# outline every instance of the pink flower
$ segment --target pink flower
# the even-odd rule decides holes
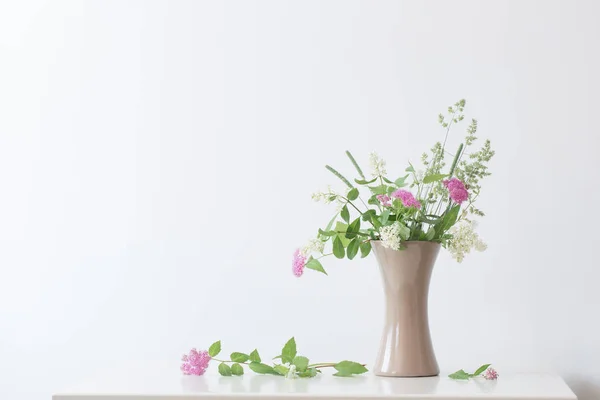
[[[455,202],[459,204],[468,199],[468,192],[463,182],[458,179],[454,177],[449,180],[444,180],[443,182],[444,186],[448,189],[450,198]]]
[[[306,262],[307,258],[305,255],[304,256],[300,250],[301,249],[297,249],[294,254],[293,258],[292,269],[293,274],[297,277],[298,277],[302,276]]]
[[[391,205],[390,200],[391,200],[389,196],[381,194],[380,194],[375,197],[380,201],[380,203],[384,206],[389,206]]]
[[[182,363],[180,368],[182,372],[186,375],[203,375],[207,368],[211,359],[207,351],[198,351],[194,348],[190,350],[189,355],[183,355],[182,358],[183,363]]]
[[[400,199],[402,203],[405,207],[414,207],[418,209],[422,208],[421,207],[421,203],[417,200],[416,200],[411,192],[401,189],[399,189],[392,193],[392,197],[397,198],[395,199]]]
[[[488,380],[495,380],[498,378],[498,374],[496,370],[493,368],[489,367],[483,374],[483,377]]]

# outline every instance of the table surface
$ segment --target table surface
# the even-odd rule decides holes
[[[341,399],[348,400],[393,399],[446,400],[474,399],[515,400],[573,400],[577,398],[559,376],[550,374],[502,374],[497,381],[488,381],[482,378],[478,378],[467,381],[455,381],[445,376],[425,378],[384,378],[367,374],[351,378],[334,377],[326,373],[310,379],[287,379],[277,376],[268,376],[249,373],[241,377],[222,377],[210,370],[205,376],[183,376],[177,371],[159,372],[155,370],[141,371],[136,369],[123,373],[104,374],[53,396],[54,400],[170,400],[179,398],[203,400],[234,399],[255,400],[261,399],[320,400]]]

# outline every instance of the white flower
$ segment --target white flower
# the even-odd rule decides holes
[[[289,369],[289,370],[286,375],[286,378],[289,379],[295,379],[297,376],[295,372],[296,372],[296,366],[292,364]]]
[[[305,256],[309,256],[311,253],[316,252],[323,254],[325,243],[318,239],[310,239],[306,246],[304,246],[301,250],[301,254]]]
[[[471,252],[472,249],[480,252],[486,250],[487,246],[480,238],[474,230],[475,224],[468,221],[462,221],[450,228],[449,233],[453,235],[452,239],[449,240],[448,245],[448,249],[455,260],[459,263],[463,261],[465,255]]]
[[[384,247],[389,248],[395,250],[399,250],[401,241],[400,234],[400,226],[397,222],[391,225],[380,228],[380,238]]]
[[[329,186],[327,192],[316,192],[311,195],[312,199],[316,202],[323,202],[326,204],[330,204],[333,200],[338,199],[338,194],[334,192]]]
[[[378,154],[374,152],[371,152],[369,158],[372,176],[375,177],[383,176],[387,175],[386,165],[386,161],[380,158]]]

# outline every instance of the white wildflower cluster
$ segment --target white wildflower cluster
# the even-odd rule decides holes
[[[386,161],[379,157],[378,153],[372,152],[369,157],[370,165],[371,169],[371,173],[373,177],[386,176],[387,174],[386,165]]]
[[[320,240],[315,238],[316,239],[310,239],[309,241],[301,250],[302,255],[307,256],[308,256],[313,253],[319,253],[323,254],[325,243]]]
[[[323,202],[326,204],[328,204],[338,198],[338,194],[334,192],[331,188],[332,187],[328,187],[327,192],[316,192],[311,195],[312,199],[316,202]]]
[[[401,241],[400,234],[400,226],[397,222],[391,225],[380,228],[380,238],[384,247],[389,248],[395,250],[399,250]]]
[[[462,221],[450,228],[449,233],[453,235],[452,239],[448,243],[448,249],[455,260],[459,263],[463,261],[465,255],[471,252],[471,250],[482,251],[486,250],[487,246],[480,238],[478,234],[474,231],[475,225],[473,222],[466,221]]]

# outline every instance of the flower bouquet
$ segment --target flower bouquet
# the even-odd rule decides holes
[[[446,148],[450,129],[464,119],[465,100],[461,100],[448,108],[447,115],[439,114],[439,122],[444,131],[444,138],[421,156],[421,167],[409,163],[403,174],[388,177],[385,160],[373,152],[370,156],[371,174],[367,177],[351,153],[345,152],[358,175],[352,182],[330,165],[325,167],[347,187],[344,191],[329,190],[313,194],[313,200],[337,204],[336,213],[324,229],[319,229],[316,237],[294,253],[292,268],[294,276],[301,277],[306,268],[327,274],[320,260],[328,256],[353,260],[359,253],[363,258],[374,252],[382,274],[385,299],[385,324],[374,369],[375,374],[383,376],[417,377],[439,375],[439,370],[429,331],[427,306],[430,277],[441,246],[447,249],[459,263],[472,250],[483,251],[487,247],[476,232],[473,218],[485,215],[475,204],[480,195],[482,179],[490,175],[488,164],[494,154],[488,139],[477,149],[473,148],[477,138],[477,122],[474,118],[466,129],[466,137],[452,153]]]
[[[386,162],[375,153],[370,154],[371,177],[366,176],[350,151],[345,151],[358,176],[352,182],[331,166],[325,167],[347,187],[345,191],[335,191],[330,187],[327,191],[314,193],[313,200],[337,204],[336,213],[324,229],[318,229],[318,235],[305,246],[296,250],[293,259],[293,275],[300,277],[306,268],[327,274],[320,260],[328,256],[353,259],[359,254],[364,258],[371,252],[373,241],[380,241],[383,247],[395,250],[404,250],[407,242],[420,241],[439,243],[449,251],[459,263],[472,250],[483,251],[487,247],[475,231],[474,216],[480,217],[485,215],[475,204],[480,195],[482,179],[490,175],[488,164],[494,153],[488,139],[478,150],[472,150],[477,137],[477,121],[472,119],[466,130],[466,138],[451,154],[446,147],[450,129],[464,119],[465,100],[461,100],[448,108],[448,115],[439,114],[439,122],[445,133],[443,141],[437,141],[430,151],[421,155],[422,168],[417,168],[410,162],[403,175],[390,178],[387,173]],[[326,244],[331,244],[331,251],[325,252]]]

